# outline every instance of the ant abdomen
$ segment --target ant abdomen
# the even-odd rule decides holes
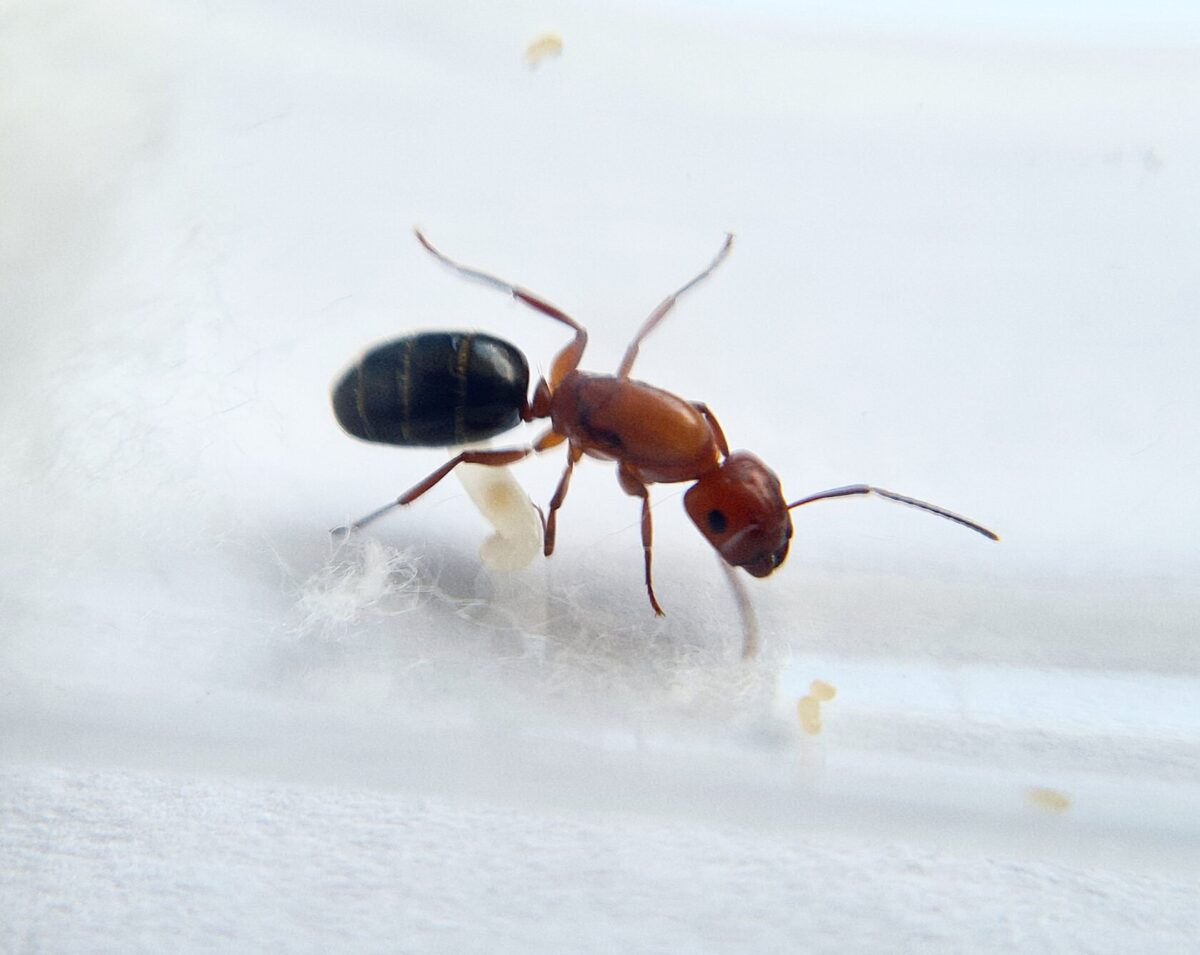
[[[513,344],[483,333],[448,331],[419,333],[382,344],[370,350],[342,376],[333,389],[332,402],[337,421],[346,432],[365,441],[405,446],[448,447],[479,441],[504,433],[518,425],[526,414],[529,371],[525,357]]]

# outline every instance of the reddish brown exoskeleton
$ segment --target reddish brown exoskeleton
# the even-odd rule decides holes
[[[557,513],[566,497],[574,465],[585,455],[616,462],[620,488],[641,500],[641,529],[647,594],[655,614],[662,614],[652,583],[652,528],[648,484],[695,482],[683,497],[688,516],[728,566],[742,568],[755,577],[766,577],[785,561],[793,531],[790,510],[815,501],[844,496],[875,494],[948,519],[996,541],[997,536],[979,524],[937,506],[873,486],[857,484],[824,491],[787,503],[778,476],[748,450],[731,452],[718,421],[705,403],[691,401],[629,377],[642,342],[675,306],[679,297],[710,275],[727,256],[734,240],[730,233],[715,258],[704,270],[669,296],[647,318],[626,351],[615,374],[590,373],[578,368],[587,343],[587,331],[567,314],[535,294],[489,274],[459,264],[438,251],[418,229],[416,237],[430,254],[462,276],[486,283],[574,330],[574,338],[553,360],[549,376],[538,381],[531,402],[521,398],[515,410],[523,421],[549,418],[551,427],[527,447],[462,451],[391,503],[337,532],[358,529],[393,508],[414,502],[462,463],[504,466],[567,442],[567,465],[545,515],[544,555],[550,556],[555,544]]]

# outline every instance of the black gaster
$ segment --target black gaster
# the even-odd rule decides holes
[[[427,332],[389,342],[368,351],[359,363],[348,370],[334,387],[332,399],[335,416],[344,430],[362,440],[406,446],[453,446],[489,438],[514,428],[523,418],[529,379],[528,365],[523,355],[510,343],[486,334],[462,332]]]

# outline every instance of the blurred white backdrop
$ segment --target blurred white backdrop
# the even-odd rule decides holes
[[[673,916],[641,909],[645,950],[682,934],[715,892],[749,891],[773,914],[709,942],[712,950],[764,949],[822,924],[841,941],[942,947],[1137,943],[1183,952],[1194,928],[1198,722],[1197,468],[1200,145],[1200,22],[1185,5],[1027,8],[968,14],[934,5],[729,9],[726,5],[185,3],[134,0],[113,4],[14,3],[0,13],[0,298],[3,302],[2,712],[7,848],[19,864],[0,880],[7,948],[161,947],[164,913],[186,902],[203,915],[173,928],[189,947],[283,937],[291,948],[395,943],[468,950],[490,937],[513,950],[605,950],[622,881],[649,863],[623,842],[624,827],[652,827],[672,860],[643,890],[673,899],[706,852],[728,859]],[[454,483],[372,528],[375,586],[362,588],[363,550],[333,550],[326,530],[381,504],[441,463],[442,453],[362,445],[340,433],[328,409],[329,383],[368,344],[424,327],[481,328],[516,342],[543,369],[566,338],[555,323],[437,268],[410,236],[416,223],[448,254],[537,290],[590,328],[585,368],[612,369],[642,318],[737,232],[734,254],[644,345],[636,375],[713,407],[734,446],[754,450],[780,474],[789,497],[861,480],[936,501],[997,529],[1000,545],[906,509],[860,499],[802,509],[789,562],[768,581],[749,581],[765,650],[753,666],[739,662],[740,624],[718,566],[682,513],[679,487],[654,488],[657,590],[669,616],[655,621],[643,597],[636,505],[597,462],[577,468],[553,559],[510,577],[487,574],[475,554],[486,527]],[[409,842],[393,827],[376,852],[351,843],[360,810],[393,826],[390,798],[465,870],[478,850],[453,843],[463,826],[525,842],[511,876],[544,902],[545,932],[505,933],[513,911],[484,878],[462,890],[477,920],[431,924],[452,895],[423,894],[410,919],[360,917],[344,898],[324,928],[275,910],[274,872],[297,870],[292,897],[315,899],[332,871],[380,905]],[[232,864],[218,849],[262,828],[261,798],[297,845]],[[815,677],[837,685],[821,737],[802,736],[792,707]],[[609,867],[585,873],[588,854],[537,841],[539,813],[610,850]],[[1030,886],[1078,919],[1029,918],[997,940],[994,913],[1032,904]],[[112,897],[100,833],[129,836],[128,894]],[[515,469],[536,501],[548,500],[563,460],[554,453]],[[1070,794],[1071,810],[1048,819],[1023,797],[1030,785]],[[546,29],[564,38],[562,55],[527,68],[524,47]],[[195,840],[182,859],[155,856],[172,826]],[[837,887],[797,905],[793,889],[833,870]],[[181,793],[153,826],[135,820],[163,791]],[[300,833],[320,824],[334,835],[314,862]],[[77,878],[61,878],[58,852],[93,860]],[[945,904],[912,918],[914,884]],[[905,881],[906,864],[960,874]],[[240,886],[263,904],[229,908]],[[1089,892],[1123,901],[1091,909]],[[741,882],[737,860],[762,863]]]

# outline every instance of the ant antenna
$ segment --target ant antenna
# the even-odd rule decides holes
[[[725,573],[734,596],[743,626],[743,638],[742,659],[749,660],[756,656],[759,644],[759,630],[756,615],[742,576],[737,569],[726,562],[717,554],[717,562]]]
[[[890,500],[914,507],[947,519],[976,532],[994,541],[1000,540],[997,534],[962,516],[932,504],[880,488],[863,484],[858,484],[828,490],[811,495],[787,505],[788,510],[820,500],[857,495],[875,494]]]

